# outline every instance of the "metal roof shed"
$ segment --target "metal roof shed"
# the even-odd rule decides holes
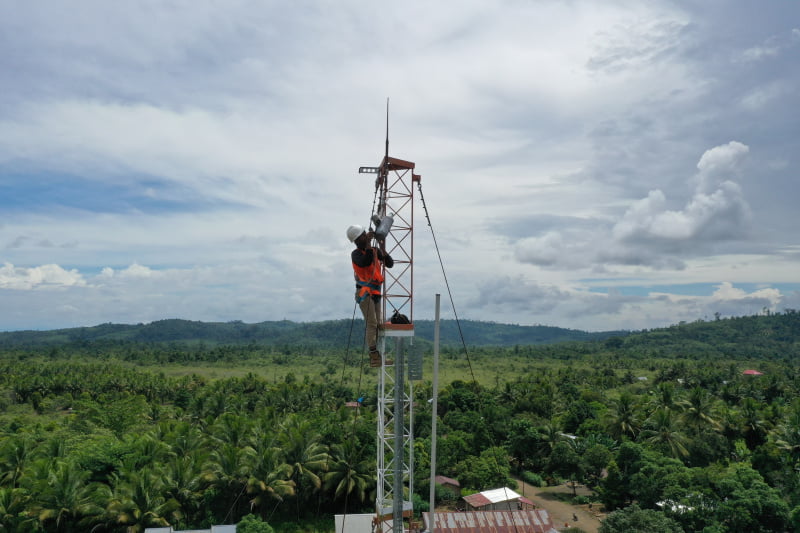
[[[516,509],[521,495],[506,486],[505,488],[494,489],[462,497],[468,506],[468,509],[481,510],[507,510]]]
[[[540,509],[534,510],[512,511],[478,511],[456,512],[435,512],[435,533],[484,533],[490,531],[494,533],[518,533],[523,531],[527,533],[558,533],[547,511]],[[430,513],[424,512],[423,517],[426,531],[431,531]]]

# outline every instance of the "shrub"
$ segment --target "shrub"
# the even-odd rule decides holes
[[[253,514],[249,514],[242,518],[236,528],[237,533],[274,533],[274,529],[259,517]]]
[[[539,474],[528,471],[524,471],[521,477],[523,481],[529,485],[540,487],[545,486],[545,482],[543,478]]]
[[[435,484],[435,500],[438,502],[450,502],[454,501],[458,499],[458,495],[450,488],[444,486],[440,484]]]

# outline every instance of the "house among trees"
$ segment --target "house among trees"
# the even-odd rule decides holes
[[[440,475],[436,475],[434,479],[435,483],[449,490],[458,498],[461,496],[461,489],[459,481],[455,479]]]
[[[466,510],[478,510],[482,511],[495,510],[520,510],[524,506],[531,508],[535,505],[531,501],[523,497],[508,487],[503,488],[494,489],[466,496],[462,499],[466,502]]]
[[[483,511],[451,512],[435,512],[434,517],[435,524],[431,524],[430,512],[422,512],[425,531],[430,531],[433,525],[437,533],[479,533],[489,531],[496,533],[517,533],[521,532],[532,533],[559,533],[545,509],[533,509],[529,510],[499,511],[501,510]]]

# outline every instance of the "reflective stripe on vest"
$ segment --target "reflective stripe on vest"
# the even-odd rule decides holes
[[[370,295],[381,295],[381,285],[384,280],[383,276],[381,263],[378,259],[376,250],[373,247],[373,263],[366,267],[360,267],[352,262],[356,284],[359,288],[357,300],[359,303]]]

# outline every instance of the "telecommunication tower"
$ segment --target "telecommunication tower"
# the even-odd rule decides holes
[[[383,358],[394,360],[393,366],[381,365],[379,371],[377,420],[377,470],[376,531],[399,533],[403,532],[403,520],[411,517],[413,510],[412,503],[414,459],[413,454],[413,387],[411,379],[406,379],[407,360],[406,351],[413,345],[414,329],[413,315],[414,187],[422,178],[414,173],[415,163],[388,156],[388,123],[387,119],[386,153],[379,167],[359,167],[359,173],[377,174],[375,184],[378,199],[376,213],[380,218],[389,215],[395,219],[386,241],[386,250],[394,260],[394,268],[384,269],[383,314],[383,327],[379,337],[379,348]],[[396,312],[404,315],[410,320],[408,324],[391,323],[391,317]],[[388,519],[392,519],[392,525],[389,529]]]

